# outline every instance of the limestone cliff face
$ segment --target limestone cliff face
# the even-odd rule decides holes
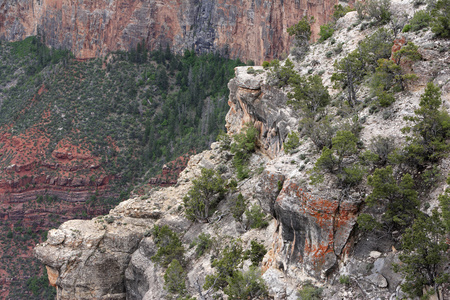
[[[253,239],[264,245],[267,251],[262,262],[262,277],[267,285],[271,299],[298,300],[297,292],[303,281],[312,279],[325,286],[323,299],[392,299],[405,297],[399,286],[403,279],[401,274],[393,272],[391,263],[398,263],[398,253],[391,242],[376,236],[370,239],[359,236],[355,227],[355,221],[363,200],[370,191],[363,185],[353,189],[339,189],[331,176],[325,175],[323,184],[311,185],[309,172],[319,156],[311,141],[303,137],[294,152],[286,154],[282,150],[287,134],[298,126],[298,117],[286,104],[287,89],[281,90],[266,84],[266,71],[257,66],[251,73],[246,67],[236,68],[236,78],[230,81],[230,110],[226,118],[228,134],[239,133],[247,122],[259,129],[258,150],[249,161],[250,177],[239,182],[236,192],[231,192],[219,203],[217,213],[211,217],[209,223],[190,222],[185,218],[182,200],[203,168],[220,170],[224,179],[236,178],[231,155],[224,145],[214,143],[211,150],[192,156],[187,167],[180,175],[176,186],[151,191],[146,194],[123,202],[106,216],[87,221],[70,221],[49,233],[49,240],[35,247],[36,256],[48,267],[50,281],[57,287],[59,299],[168,299],[162,275],[166,271],[150,259],[158,250],[149,231],[155,224],[166,225],[179,234],[186,251],[187,273],[186,288],[195,297],[199,286],[204,286],[205,276],[215,272],[210,262],[231,239],[239,239],[244,250],[248,250]],[[450,67],[448,54],[439,50],[450,47],[450,41],[432,40],[430,31],[424,35],[411,34],[406,38],[415,41],[424,58],[412,66],[419,78],[417,85],[407,93],[399,94],[387,119],[384,113],[372,113],[367,106],[357,114],[365,120],[360,139],[366,143],[378,135],[394,137],[397,141],[403,138],[400,128],[406,126],[405,116],[413,116],[423,90],[423,82],[432,79],[440,88],[447,107],[450,94]],[[230,210],[234,198],[239,192],[250,201],[250,205],[258,205],[271,216],[269,226],[263,229],[246,229],[232,217]],[[329,84],[332,71],[328,67],[334,58],[325,58],[330,45],[323,43],[315,45],[303,62],[295,67],[305,74],[310,72],[302,66],[306,64],[317,66],[311,71],[322,74],[324,82]],[[357,17],[354,11],[346,15],[339,23],[336,37],[339,41],[348,41],[340,57],[347,55],[367,33],[357,28],[348,30],[346,24],[354,24]],[[207,253],[199,258],[189,246],[200,233],[212,234],[220,244],[214,253]],[[337,284],[340,275],[350,276],[353,283],[350,288]],[[446,186],[439,186],[427,196],[436,206],[436,199]],[[448,157],[440,165],[446,177],[450,172],[450,165]],[[337,108],[333,107],[329,111],[337,116]],[[363,99],[363,91],[358,95]]]
[[[228,87],[230,91],[229,103],[230,109],[226,117],[226,122],[227,132],[231,135],[238,133],[248,123],[252,124],[259,130],[260,134],[259,141],[261,150],[270,157],[273,157],[280,152],[284,140],[289,132],[297,126],[298,122],[297,116],[293,110],[286,106],[287,96],[279,89],[270,85],[265,82],[266,76],[261,66],[253,68],[262,74],[253,75],[247,73],[247,67],[239,67],[235,69],[236,77],[229,82]]]
[[[70,49],[77,58],[90,58],[105,55],[108,51],[127,50],[143,40],[152,49],[167,45],[172,46],[175,51],[194,48],[197,52],[219,51],[228,52],[233,57],[239,57],[244,60],[251,59],[259,62],[289,52],[289,38],[286,29],[296,23],[303,15],[314,16],[316,20],[312,31],[317,35],[320,25],[328,21],[333,7],[339,1],[335,0],[298,0],[270,1],[254,0],[250,1],[234,0],[217,1],[179,0],[166,1],[146,0],[123,0],[77,1],[71,0],[18,0],[14,1],[0,0],[0,39],[11,41],[20,40],[39,31],[45,34],[46,42],[52,47]]]
[[[298,122],[295,113],[286,106],[286,96],[279,90],[271,87],[265,83],[265,73],[254,76],[247,73],[247,67],[236,68],[236,78],[230,82],[230,110],[227,117],[227,127],[230,134],[238,133],[245,123],[253,123],[260,131],[259,144],[261,152],[253,157],[250,168],[254,170],[265,164],[266,170],[239,184],[239,191],[247,198],[258,204],[274,218],[266,229],[245,231],[228,212],[227,201],[219,208],[222,218],[212,218],[209,224],[192,223],[183,216],[182,199],[192,185],[192,180],[201,173],[201,167],[226,169],[222,176],[229,178],[234,176],[230,152],[221,149],[216,142],[211,150],[192,156],[186,169],[181,173],[176,186],[151,192],[147,195],[131,199],[122,203],[106,216],[96,218],[91,221],[69,221],[56,230],[50,231],[48,241],[35,247],[36,255],[48,268],[52,284],[57,287],[59,299],[166,299],[161,273],[165,271],[151,260],[157,249],[151,236],[147,234],[154,224],[167,224],[182,236],[182,241],[187,247],[200,232],[210,233],[222,240],[226,237],[241,238],[246,248],[255,237],[264,243],[268,251],[263,262],[264,277],[275,299],[295,299],[296,288],[286,287],[286,282],[276,283],[274,278],[281,274],[290,278],[300,278],[304,276],[325,280],[336,267],[344,252],[350,248],[349,238],[355,221],[358,202],[350,197],[343,199],[307,191],[308,186],[299,184],[304,173],[297,171],[299,162],[281,166],[283,159],[282,145],[287,134]],[[211,258],[197,259],[191,250],[187,255],[189,276],[188,289],[195,294],[197,280],[204,283],[204,277],[211,272]],[[284,294],[290,297],[280,298]]]

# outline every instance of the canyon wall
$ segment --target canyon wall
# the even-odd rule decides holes
[[[264,277],[272,295],[278,299],[284,291],[280,291],[278,284],[273,282],[273,275],[283,272],[293,278],[304,276],[325,279],[335,270],[341,258],[348,252],[352,245],[350,237],[355,222],[359,201],[348,197],[338,198],[332,193],[324,194],[319,191],[309,191],[304,179],[304,173],[298,171],[298,163],[284,164],[283,143],[289,131],[299,123],[295,112],[286,106],[287,97],[278,89],[266,84],[266,74],[261,67],[255,67],[259,75],[247,74],[247,67],[237,67],[235,78],[230,81],[229,112],[226,119],[228,134],[233,135],[239,132],[250,122],[259,130],[258,148],[263,152],[253,157],[249,169],[256,170],[258,166],[265,165],[265,170],[240,183],[239,190],[246,199],[254,199],[273,219],[265,230],[245,230],[228,212],[231,201],[224,201],[219,210],[222,217],[216,219],[212,217],[210,223],[191,223],[184,217],[182,200],[203,168],[221,168],[224,177],[229,178],[233,176],[232,155],[222,149],[219,143],[214,143],[211,150],[192,156],[186,169],[181,172],[176,186],[152,191],[121,203],[106,216],[87,221],[68,221],[57,229],[50,231],[48,240],[35,248],[36,257],[44,263],[49,271],[51,284],[57,287],[58,299],[166,299],[167,293],[159,273],[164,270],[150,259],[156,252],[157,248],[148,230],[155,225],[168,225],[182,237],[183,244],[190,245],[200,232],[242,239],[244,246],[256,238],[264,243],[268,250],[263,262]],[[211,269],[211,259],[207,256],[199,260],[189,257],[189,290],[195,292],[197,279],[202,282]],[[296,289],[292,289],[287,299],[294,299]]]
[[[305,15],[314,16],[313,32],[316,37],[320,26],[329,20],[333,6],[339,1],[333,0],[298,0],[272,1],[254,0],[250,1],[234,0],[210,0],[206,1],[192,0],[175,0],[167,1],[145,0],[141,1],[127,0],[76,1],[72,0],[40,0],[36,1],[26,0],[0,0],[0,39],[11,41],[21,40],[28,36],[41,32],[45,37],[47,44],[55,48],[70,49],[77,58],[85,59],[102,56],[111,51],[124,50],[136,47],[137,43],[144,40],[148,48],[154,49],[160,46],[170,45],[176,52],[194,48],[198,53],[217,51],[246,60],[251,59],[258,63],[289,52],[290,39],[285,29],[296,23]]]

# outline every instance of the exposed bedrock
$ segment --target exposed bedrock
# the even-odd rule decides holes
[[[238,133],[247,124],[251,124],[257,128],[260,132],[259,141],[261,151],[273,159],[281,150],[285,139],[287,135],[290,131],[298,126],[298,119],[294,111],[286,105],[287,99],[286,95],[277,88],[265,83],[266,73],[254,76],[247,73],[247,67],[236,67],[236,77],[228,83],[230,94],[228,102],[230,109],[226,117],[226,122],[227,132],[232,135]],[[254,67],[255,70],[262,70],[262,67]]]
[[[40,31],[45,37],[48,44],[52,47],[70,49],[76,57],[84,59],[101,56],[111,51],[128,49],[143,40],[153,49],[170,44],[176,52],[194,48],[198,52],[222,51],[245,60],[250,59],[260,63],[265,59],[276,57],[289,51],[290,39],[285,29],[299,21],[303,15],[314,16],[316,21],[312,28],[316,36],[319,31],[319,26],[329,21],[333,6],[339,2],[335,0],[296,0],[274,1],[210,0],[206,1],[190,0],[157,1],[153,0],[135,1],[136,0],[88,1],[60,0],[20,0],[14,1],[0,0],[0,38],[9,41],[21,40]]]

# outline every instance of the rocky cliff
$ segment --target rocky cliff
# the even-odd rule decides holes
[[[144,40],[147,46],[152,49],[168,45],[177,52],[193,48],[198,52],[220,51],[245,60],[251,59],[260,63],[264,60],[279,56],[289,51],[289,38],[286,29],[296,23],[303,15],[314,16],[316,20],[312,30],[317,34],[320,25],[328,21],[336,0],[241,1],[237,0],[218,1],[214,0],[202,1],[192,0],[159,1],[149,0],[141,1],[129,0],[101,1],[46,0],[34,1],[20,0],[16,1],[0,0],[0,40],[16,41],[39,32],[45,35],[46,43],[52,47],[70,49],[76,57],[84,59],[102,56],[111,51],[134,49],[139,41]]]
[[[320,155],[310,139],[303,137],[293,151],[287,155],[282,149],[289,132],[296,131],[299,115],[286,104],[289,88],[280,89],[267,84],[270,71],[259,68],[237,67],[235,78],[230,81],[229,113],[226,118],[228,134],[236,136],[248,122],[258,128],[257,151],[249,161],[250,176],[237,184],[237,192],[230,192],[207,223],[187,221],[182,200],[203,168],[219,170],[225,180],[237,178],[227,143],[214,143],[209,150],[193,156],[173,187],[154,190],[121,203],[106,216],[87,221],[70,221],[49,232],[49,239],[35,247],[36,256],[48,267],[50,283],[56,286],[59,299],[165,299],[169,297],[163,278],[164,268],[151,259],[158,251],[157,242],[150,232],[154,225],[167,225],[180,236],[186,250],[187,290],[195,296],[209,274],[215,272],[211,262],[218,254],[209,252],[198,258],[191,246],[200,233],[211,234],[218,242],[218,252],[233,239],[238,239],[245,251],[251,248],[251,242],[256,240],[267,249],[261,264],[261,273],[271,299],[298,299],[297,291],[307,279],[324,287],[323,296],[327,299],[392,299],[405,297],[399,286],[404,277],[392,271],[392,263],[399,263],[395,237],[387,240],[385,236],[364,235],[355,227],[356,219],[371,188],[364,183],[354,188],[343,189],[337,186],[335,177],[328,174],[322,184],[311,184],[310,173]],[[423,34],[405,34],[404,38],[417,44],[423,58],[411,65],[418,78],[417,82],[407,91],[396,94],[396,102],[383,111],[375,111],[361,104],[355,115],[361,127],[360,139],[363,145],[378,135],[393,137],[397,143],[405,139],[400,129],[408,124],[403,117],[413,116],[426,82],[431,80],[441,88],[443,98],[447,111],[450,92],[450,64],[448,52],[442,50],[450,47],[450,41],[433,39],[429,30]],[[358,42],[375,31],[358,23],[356,12],[350,12],[336,24],[335,41],[314,45],[305,59],[295,65],[295,71],[304,74],[318,74],[329,87],[332,70],[328,66],[336,59],[341,59],[357,47]],[[232,216],[231,205],[237,193],[241,193],[253,205],[260,206],[270,217],[269,226],[258,229],[245,228]],[[336,102],[327,108],[337,126],[349,121],[344,117],[345,111]],[[434,186],[421,201],[435,207],[437,197],[446,186],[443,182]],[[448,158],[439,163],[442,176],[449,176],[450,166]],[[344,43],[333,58],[327,56],[327,51],[336,43]],[[367,87],[358,90],[358,98],[369,97]],[[338,284],[341,278],[346,279],[351,283]],[[248,269],[250,263],[247,259],[243,267]],[[333,99],[341,99],[337,92]],[[347,24],[359,24],[352,27]]]
[[[352,248],[351,234],[361,198],[356,195],[341,198],[339,192],[314,190],[306,182],[307,175],[297,167],[303,164],[312,167],[297,157],[288,158],[281,150],[290,126],[295,126],[297,118],[296,113],[286,106],[286,96],[277,89],[265,83],[266,73],[255,76],[247,74],[245,66],[236,69],[236,78],[229,83],[230,93],[229,103],[231,108],[227,116],[227,127],[230,133],[238,133],[245,123],[252,123],[260,130],[259,143],[261,152],[252,158],[251,165],[252,171],[264,166],[264,170],[239,184],[238,190],[253,203],[260,205],[273,219],[267,229],[243,231],[242,226],[232,217],[226,202],[219,208],[220,213],[207,224],[193,223],[185,219],[182,199],[192,185],[192,180],[200,175],[201,168],[221,168],[226,170],[223,176],[229,178],[234,176],[230,153],[222,149],[219,143],[212,144],[212,150],[192,156],[186,169],[181,173],[176,186],[158,190],[153,190],[144,195],[123,202],[107,215],[88,221],[75,220],[64,223],[59,229],[51,230],[47,241],[35,247],[36,255],[47,267],[51,284],[56,286],[59,299],[163,299],[167,297],[162,276],[163,269],[150,259],[157,251],[154,239],[147,234],[154,225],[167,225],[182,236],[183,244],[188,245],[202,232],[216,236],[225,241],[232,237],[241,239],[247,249],[251,240],[261,241],[268,251],[263,260],[264,278],[269,285],[270,293],[276,299],[296,299],[296,289],[300,281],[292,278],[327,280]],[[188,273],[190,289],[195,290],[197,280],[204,283],[204,277],[211,272],[210,255],[198,261],[190,250]]]

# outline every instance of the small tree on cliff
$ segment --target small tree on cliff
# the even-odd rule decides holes
[[[311,35],[312,31],[311,30],[311,26],[315,21],[313,17],[309,19],[305,15],[298,23],[288,28],[287,31],[289,35],[294,37],[294,46],[291,51],[291,54],[298,60],[302,59],[309,50],[309,42]]]
[[[415,116],[409,117],[405,117],[405,120],[413,122],[413,125],[402,129],[403,132],[411,132],[413,135],[407,138],[410,143],[405,147],[405,152],[403,155],[403,160],[417,167],[424,167],[425,162],[436,162],[443,156],[450,147],[446,140],[450,137],[450,116],[447,111],[440,109],[442,105],[441,93],[439,88],[430,81],[421,97],[419,105],[421,107],[415,111]]]
[[[350,131],[343,130],[337,132],[335,137],[332,140],[332,148],[323,147],[322,153],[313,168],[311,177],[312,183],[323,182],[323,173],[328,172],[332,174],[335,174],[338,180],[338,185],[343,188],[349,188],[358,184],[362,179],[365,173],[365,169],[355,162],[355,156],[358,152],[357,145],[358,138]]]
[[[356,94],[357,86],[361,81],[365,73],[364,68],[363,62],[358,52],[357,51],[353,51],[346,57],[341,60],[334,63],[334,65],[336,72],[332,75],[331,79],[335,84],[335,89],[340,87],[347,90],[348,95],[348,103],[352,108],[356,103]]]
[[[252,125],[246,124],[245,128],[238,134],[234,135],[234,141],[231,146],[231,151],[234,155],[233,160],[233,164],[237,171],[237,176],[240,180],[248,177],[249,175],[248,162],[253,152],[255,152],[257,139],[259,133],[257,129]]]
[[[411,228],[408,228],[402,238],[402,248],[403,252],[399,257],[403,264],[399,265],[394,265],[394,271],[400,271],[406,275],[405,281],[401,286],[403,291],[408,293],[412,297],[420,296],[424,299],[428,299],[431,294],[436,294],[438,299],[442,299],[439,288],[442,284],[449,282],[449,274],[445,272],[444,268],[448,260],[448,250],[449,246],[446,241],[446,230],[440,214],[437,210],[434,210],[431,216],[423,214],[417,218]],[[432,289],[424,294],[424,290],[428,287],[432,287]]]
[[[207,169],[203,168],[201,171],[201,176],[197,179],[193,180],[193,185],[186,196],[184,198],[184,202],[186,209],[186,217],[192,221],[198,220],[203,222],[207,222],[209,217],[213,212],[216,206],[226,192],[225,183],[219,173],[211,169]]]

